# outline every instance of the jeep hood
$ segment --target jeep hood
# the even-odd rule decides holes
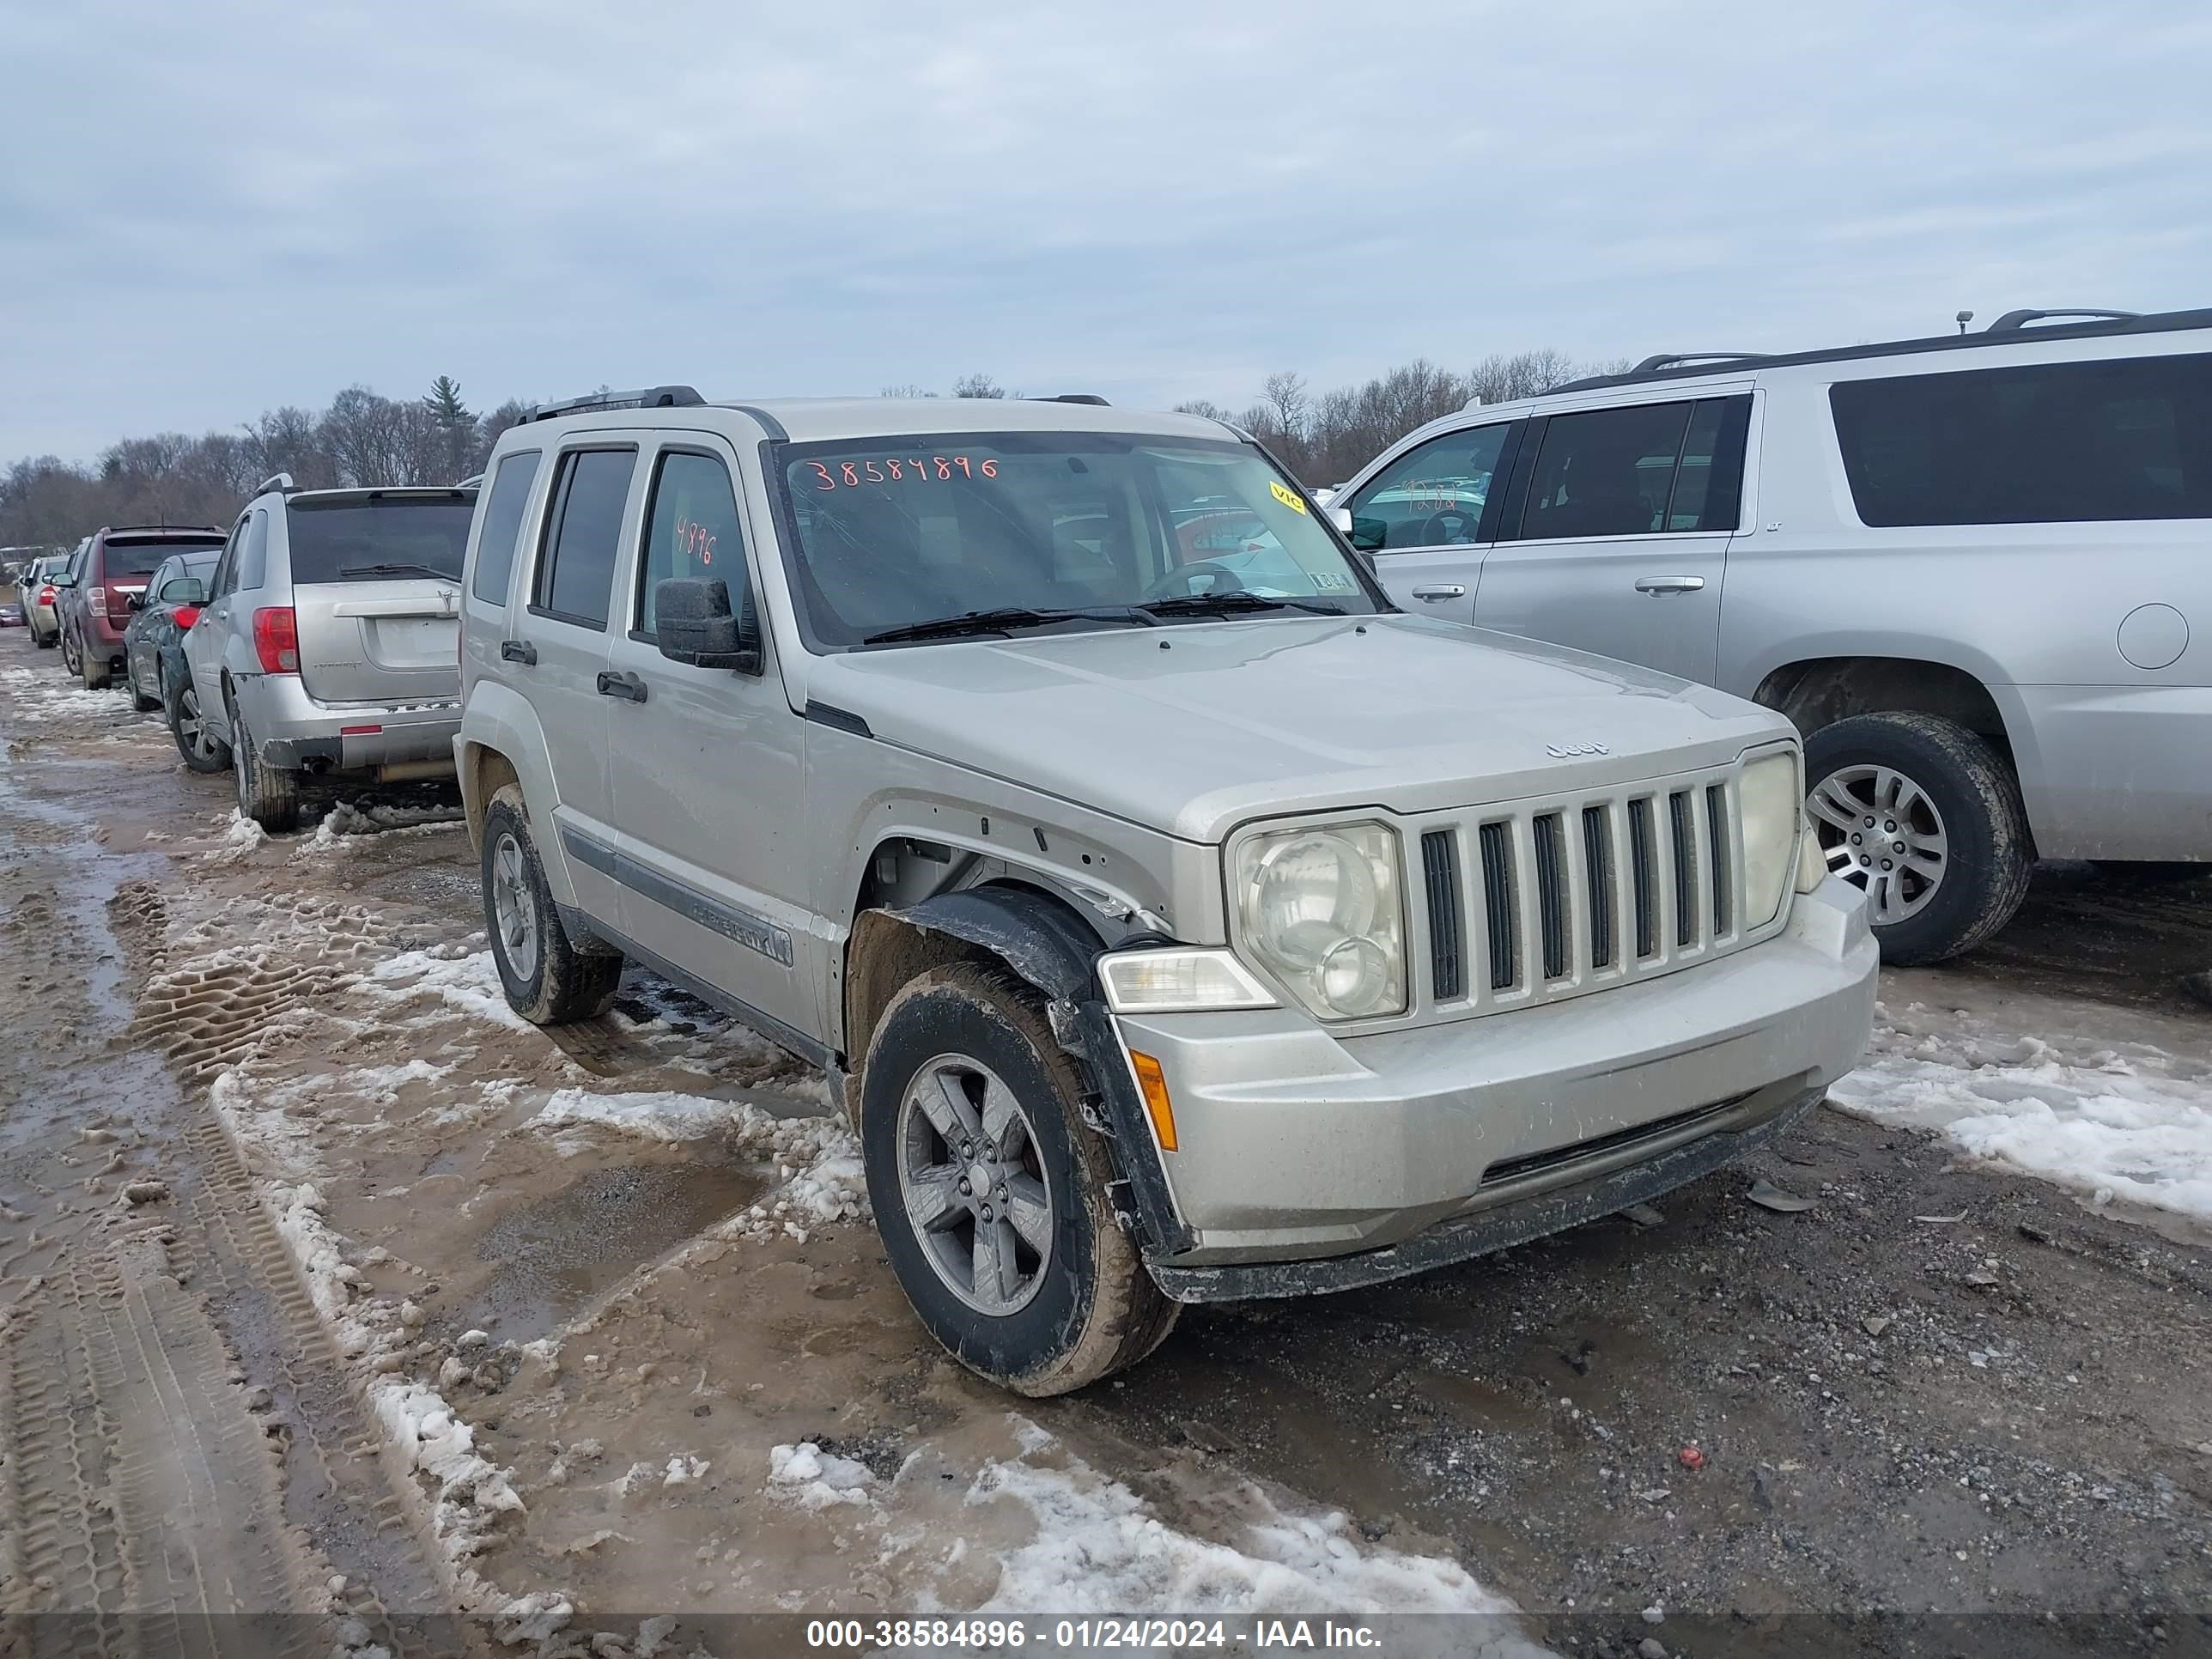
[[[1366,806],[1410,814],[1640,780],[1731,760],[1748,744],[1792,734],[1781,715],[1729,695],[1610,659],[1425,618],[1389,615],[1354,618],[1275,618],[921,645],[842,654],[811,662],[807,698],[864,720],[877,738],[1200,843],[1218,842],[1237,824],[1257,817]]]

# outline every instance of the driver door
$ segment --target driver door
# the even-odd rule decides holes
[[[1412,614],[1471,623],[1483,562],[1495,536],[1502,489],[1492,486],[1508,476],[1523,422],[1496,421],[1461,428],[1423,441],[1387,462],[1372,477],[1333,504],[1332,511],[1348,512],[1352,544],[1372,556],[1374,569],[1393,601]]]

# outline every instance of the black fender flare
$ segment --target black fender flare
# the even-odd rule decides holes
[[[1136,1237],[1147,1261],[1182,1253],[1195,1242],[1176,1210],[1152,1131],[1097,978],[1095,964],[1106,948],[1097,933],[1066,902],[1038,890],[1009,884],[993,884],[939,895],[887,915],[920,931],[946,935],[996,957],[1046,999],[1046,1012],[1055,1038],[1080,1066],[1099,1104],[1093,1125],[1108,1137],[1124,1191],[1112,1194],[1117,1218]]]

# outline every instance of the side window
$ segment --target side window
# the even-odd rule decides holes
[[[2166,520],[2212,518],[2212,355],[2200,352],[2095,362],[2053,363],[1838,382],[1829,392],[1846,475],[1862,522],[1874,526]]]
[[[743,534],[730,477],[721,460],[704,454],[673,450],[660,456],[653,483],[642,556],[640,560],[635,630],[641,637],[654,637],[656,592],[660,581],[675,579],[720,577],[728,586],[733,603],[744,604],[749,597]]]
[[[268,535],[268,514],[264,510],[257,509],[252,512],[240,551],[235,575],[235,586],[241,590],[254,591],[262,587],[265,582]]]
[[[488,499],[471,584],[473,597],[488,604],[503,607],[507,603],[513,564],[526,505],[541,458],[540,451],[514,453],[501,460]]]
[[[532,610],[586,627],[604,629],[608,618],[622,517],[636,461],[635,450],[586,449],[563,453],[533,586]]]
[[[1694,406],[1690,403],[1669,403],[1556,415],[1545,422],[1519,535],[1524,539],[1649,534],[1668,526],[1669,499]]]
[[[234,590],[239,550],[249,520],[243,515],[234,526],[217,562],[210,590],[211,599],[220,598]]]
[[[1352,517],[1351,540],[1355,547],[1371,551],[1470,543],[1477,539],[1511,422],[1500,422],[1446,434],[1418,447],[1389,465],[1347,502]]]

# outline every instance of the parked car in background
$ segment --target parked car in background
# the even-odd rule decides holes
[[[386,781],[452,774],[459,717],[459,585],[476,491],[455,487],[295,490],[283,475],[269,480],[241,514],[222,550],[202,616],[183,639],[200,745],[228,749],[241,811],[272,831],[295,828],[302,775],[364,773]],[[184,747],[182,708],[171,720]]]
[[[59,591],[58,610],[64,665],[89,690],[105,689],[125,665],[124,632],[131,619],[131,597],[143,592],[152,571],[167,555],[184,551],[221,547],[224,534],[216,527],[104,527],[88,538],[72,558],[70,583]]]
[[[1870,1025],[1877,963],[1861,894],[1829,875],[1802,818],[1798,738],[1774,710],[1650,672],[1403,615],[1260,447],[1217,422],[1056,402],[866,400],[711,406],[684,387],[562,404],[501,434],[471,541],[464,601],[459,774],[495,964],[509,1005],[539,1024],[595,1016],[635,958],[823,1066],[857,1128],[884,1254],[922,1322],[964,1364],[1021,1393],[1056,1395],[1133,1364],[1166,1336],[1181,1303],[1349,1289],[1502,1248],[1641,1201],[1782,1132],[1856,1064]],[[1232,517],[1258,524],[1276,567],[1263,593],[1182,539],[1224,533]]]
[[[2035,857],[2212,863],[2212,309],[2161,314],[2014,312],[1979,333],[1778,356],[1706,354],[1650,359],[1632,373],[1576,382],[1528,401],[1469,409],[1414,432],[1359,472],[1329,508],[1397,600],[1416,611],[1571,646],[1715,685],[1787,713],[1806,734],[1809,806],[1832,867],[1869,891],[1875,930],[1892,961],[1928,963],[1972,948],[2011,918]]]
[[[41,648],[52,648],[59,641],[59,623],[57,606],[59,595],[57,585],[68,567],[69,555],[50,555],[30,561],[19,580],[16,591],[35,644]]]
[[[130,599],[131,620],[125,630],[125,682],[140,711],[167,708],[171,681],[184,677],[181,636],[197,621],[218,555],[217,549],[168,556],[151,573],[145,590]]]
[[[13,600],[0,604],[0,627],[14,628],[25,626],[25,614],[21,605]]]

